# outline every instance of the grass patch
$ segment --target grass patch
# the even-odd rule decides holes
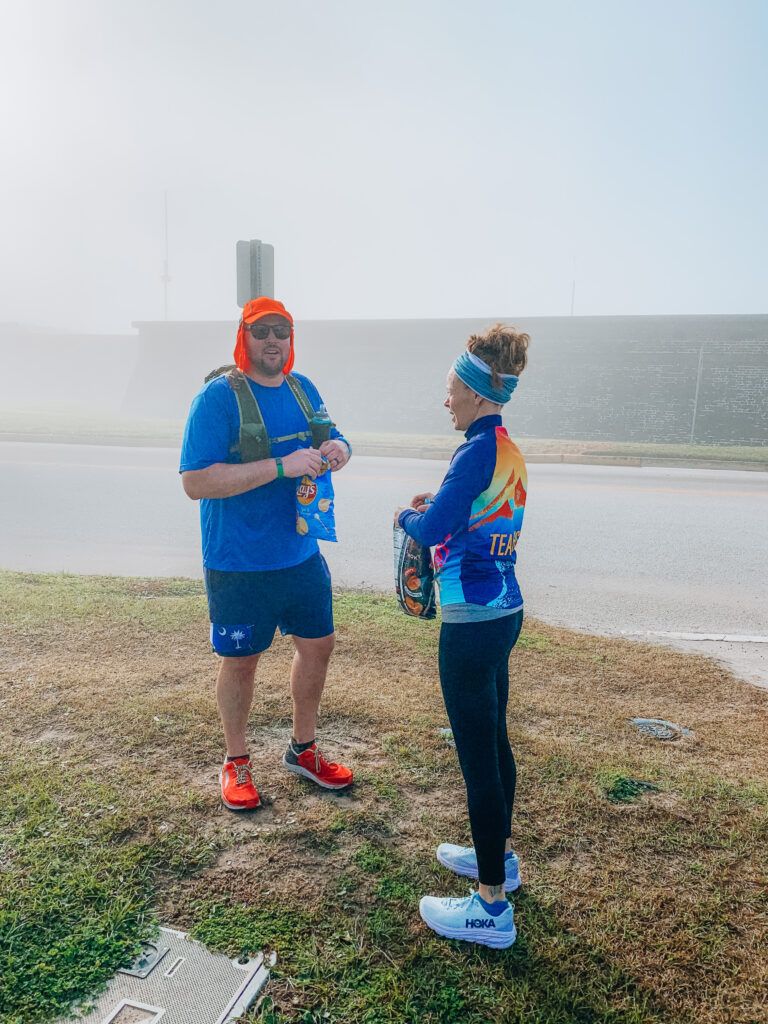
[[[190,936],[203,942],[212,950],[235,957],[252,955],[267,947],[289,955],[299,936],[312,930],[313,923],[311,915],[298,909],[288,909],[275,899],[265,899],[257,906],[245,906],[231,900],[217,901],[210,898],[195,906],[196,921]]]
[[[33,575],[0,570],[0,586],[3,597],[3,622],[15,628],[39,628],[41,622],[46,622],[46,628],[70,632],[74,627],[102,629],[106,626],[124,625],[143,626],[148,630],[169,629],[188,623],[191,615],[202,607],[200,599],[206,594],[203,581],[182,579],[150,580],[81,576],[70,574],[45,574]]]
[[[684,460],[707,460],[762,463],[768,462],[768,448],[763,445],[714,445],[638,442],[602,441],[567,439],[517,437],[516,442],[525,457],[562,455],[587,457],[614,456],[636,458]],[[353,432],[349,438],[356,451],[363,454],[402,455],[441,459],[450,458],[457,445],[456,434],[434,435],[419,435]]]
[[[200,797],[177,790],[146,808],[141,822],[136,821],[137,794],[127,769],[115,768],[103,773],[98,764],[82,759],[63,766],[47,751],[30,752],[4,743],[0,765],[0,975],[0,1006],[10,1007],[7,1022],[53,1019],[100,990],[116,968],[127,965],[138,950],[138,943],[154,931],[154,878],[161,865],[167,875],[182,876],[212,860],[213,845],[181,824],[162,830],[163,816],[200,813]]]
[[[85,408],[45,406],[37,409],[23,408],[0,410],[0,435],[6,438],[70,443],[176,447],[180,445],[184,428],[184,421],[145,417],[128,417],[106,411],[98,412]],[[768,462],[767,446],[676,444],[541,438],[518,438],[517,442],[525,457],[540,455],[598,456],[623,456],[655,459],[704,460],[762,463]],[[433,435],[352,431],[348,435],[355,451],[361,454],[448,459],[457,447],[457,435],[447,429],[444,434]]]
[[[607,799],[614,803],[635,803],[645,792],[658,792],[658,787],[652,783],[628,777],[619,773],[611,773],[602,777],[601,782],[601,787]]]
[[[393,614],[393,602],[390,596],[371,594],[361,601],[358,594],[347,592],[334,593],[334,621],[338,632],[350,630],[358,634],[365,630],[374,644],[372,653],[378,653],[380,648],[398,648],[404,651],[414,651],[420,655],[429,656],[437,651],[437,634],[435,622],[406,616],[401,612],[397,615]]]
[[[384,871],[389,863],[389,858],[386,851],[370,843],[364,843],[355,853],[351,860],[363,871],[370,874],[378,874]]]
[[[180,446],[183,435],[184,421],[152,417],[129,417],[106,411],[95,411],[88,407],[57,406],[48,404],[35,408],[7,408],[0,413],[0,434],[12,438],[20,437],[26,440],[33,440],[89,444],[123,444],[141,446]]]
[[[516,645],[519,649],[527,649],[542,652],[548,649],[550,642],[549,638],[543,635],[529,634],[525,632],[521,632]]]
[[[438,866],[433,852],[439,841],[471,842],[457,754],[439,734],[447,725],[436,668],[438,625],[403,617],[392,596],[338,595],[338,639],[324,698],[320,737],[330,757],[352,764],[358,781],[350,793],[325,793],[279,766],[289,731],[291,642],[279,637],[260,663],[249,737],[263,807],[253,815],[233,816],[218,803],[216,777],[222,751],[202,585],[184,580],[129,580],[1,573],[0,694],[0,1019],[3,1024],[30,1024],[53,1019],[96,992],[159,922],[191,932],[214,949],[236,957],[264,949],[278,952],[267,1001],[249,1017],[254,1023],[461,1024],[647,1024],[747,1024],[761,1019],[768,999],[765,952],[768,935],[768,776],[764,756],[766,693],[743,684],[706,659],[633,643],[573,633],[531,621],[510,662],[509,724],[520,778],[512,838],[522,864],[524,888],[513,896],[519,939],[505,952],[445,941],[423,927],[417,910],[421,894],[462,895],[469,884]],[[635,716],[671,718],[693,730],[681,740],[661,744],[628,725]]]

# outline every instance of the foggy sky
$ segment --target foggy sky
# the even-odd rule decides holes
[[[205,0],[18,0],[6,7],[0,50],[0,110],[4,139],[0,273],[0,320],[117,333],[136,320],[160,319],[163,311],[163,192],[169,193],[171,319],[223,319],[235,316],[234,245],[238,238],[258,237],[275,245],[276,291],[298,318],[568,315],[574,275],[576,314],[765,312],[767,215],[765,202],[768,6],[760,0],[654,0],[642,5],[617,0],[456,2],[413,0],[361,4],[352,0],[229,0],[216,6]]]

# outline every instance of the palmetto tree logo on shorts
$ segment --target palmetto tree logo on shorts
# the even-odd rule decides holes
[[[240,645],[240,641],[245,640],[245,633],[241,630],[234,630],[230,635],[231,640],[235,641],[237,650],[241,649]]]

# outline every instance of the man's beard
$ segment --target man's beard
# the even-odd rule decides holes
[[[281,357],[277,363],[267,362],[263,357],[257,361],[252,361],[253,369],[262,375],[268,377],[275,377],[281,374],[284,363]]]

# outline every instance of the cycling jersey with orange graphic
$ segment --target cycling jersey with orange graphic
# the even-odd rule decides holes
[[[471,604],[512,611],[522,607],[523,601],[515,575],[516,547],[521,530],[527,491],[527,474],[523,456],[502,425],[501,416],[495,415],[475,420],[466,433],[466,442],[457,449],[439,491],[424,513],[409,509],[400,514],[399,523],[408,534],[424,545],[436,545],[434,561],[442,605]]]

